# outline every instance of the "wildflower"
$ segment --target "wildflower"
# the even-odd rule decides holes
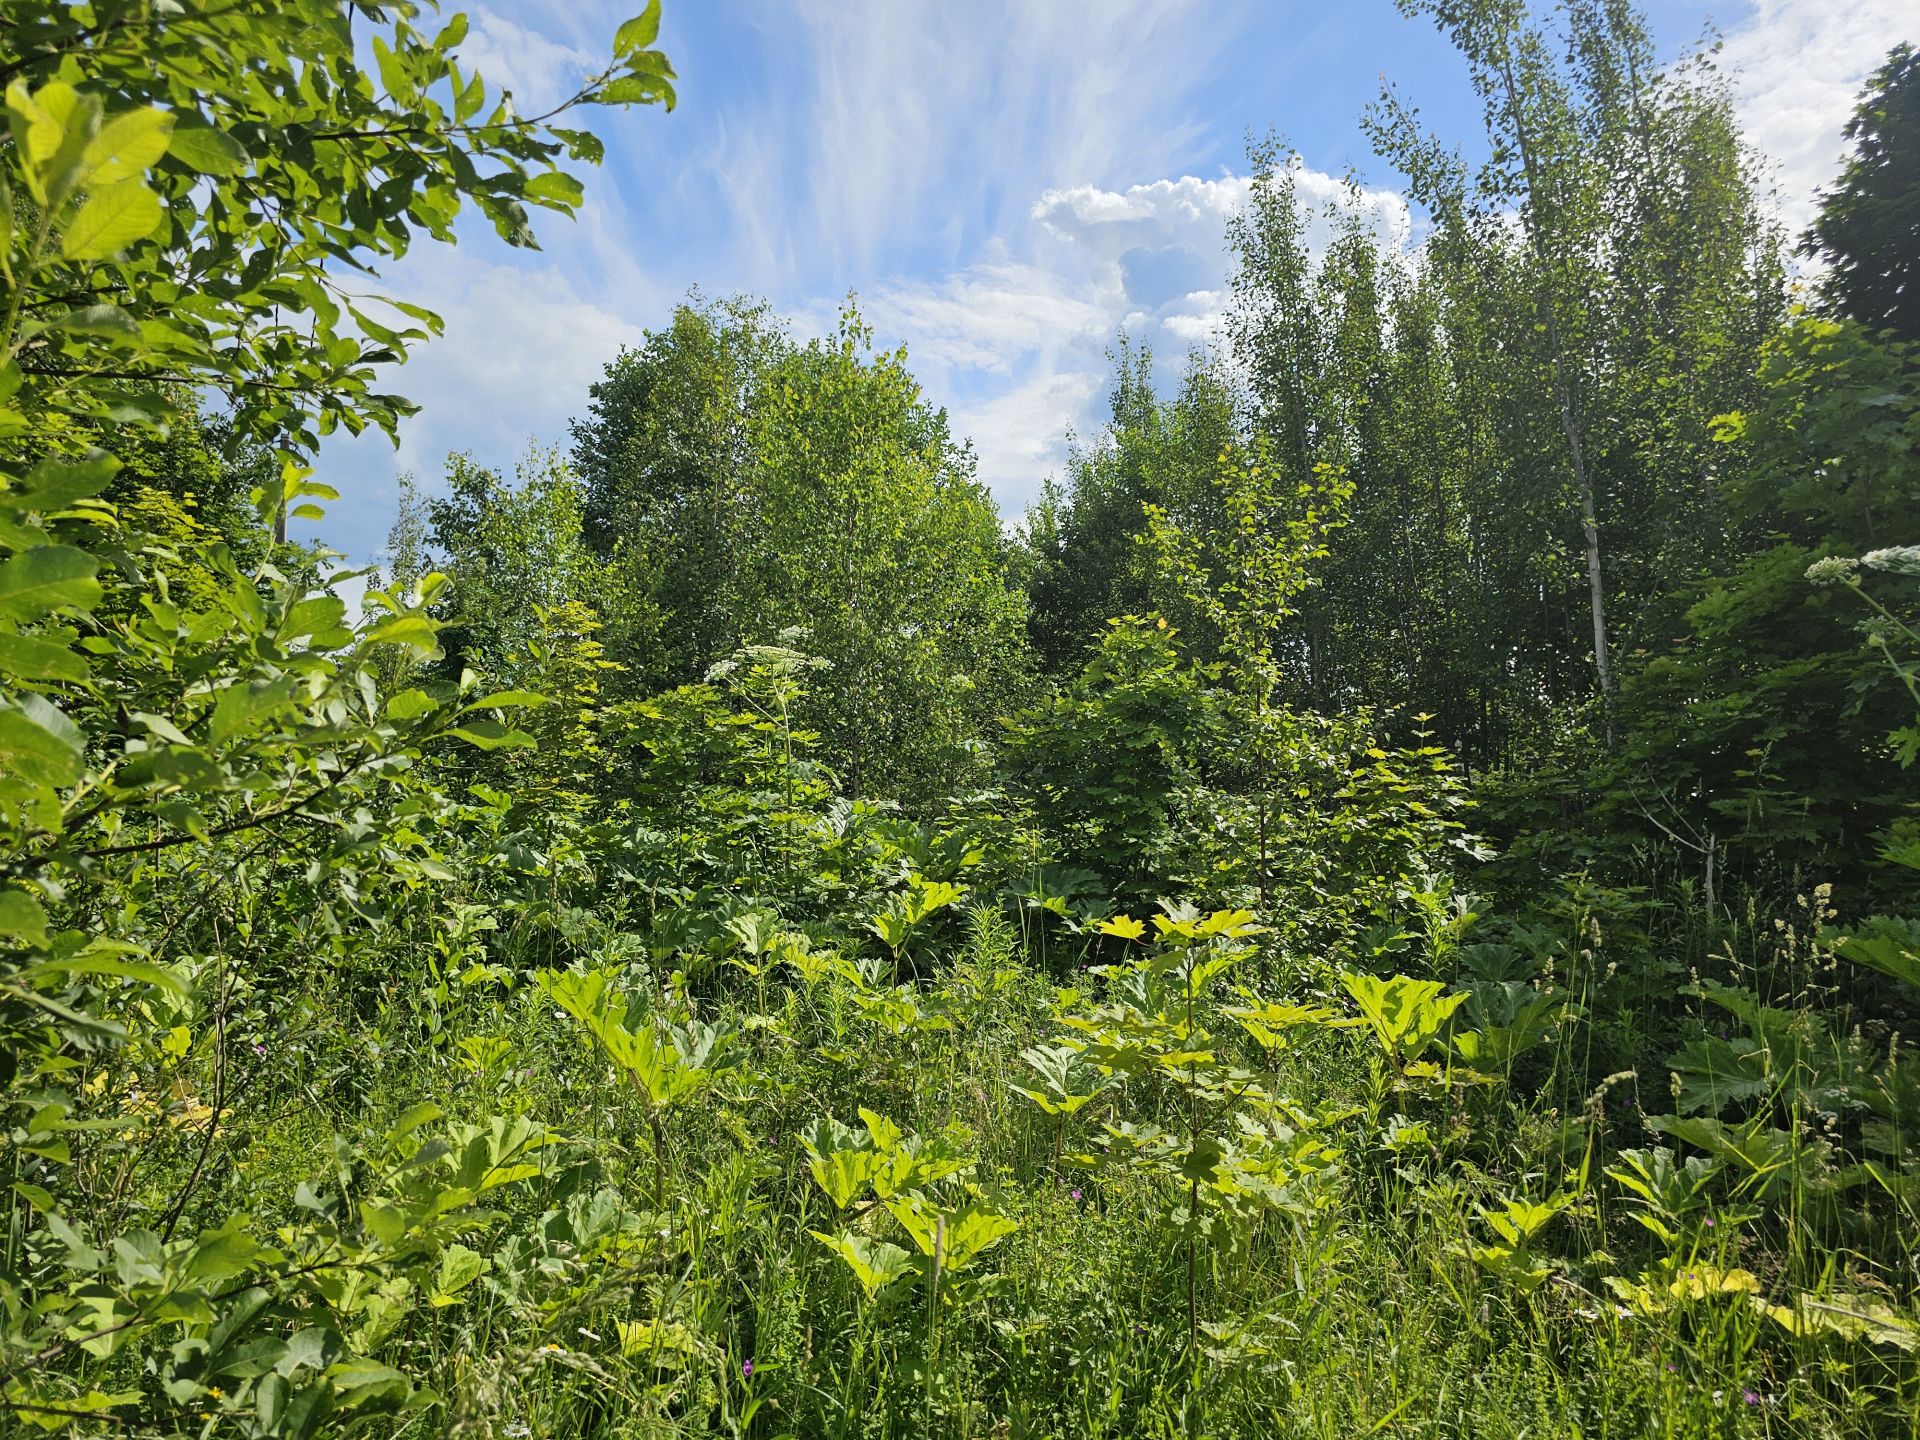
[[[754,1365],[752,1359],[744,1361],[741,1368],[743,1379],[751,1379],[754,1372]]]
[[[1750,1407],[1761,1404],[1761,1396],[1750,1388],[1743,1391],[1743,1402]]]
[[[1920,574],[1920,546],[1908,545],[1875,550],[1861,557],[1859,563],[1869,568],[1896,573]]]
[[[1070,1198],[1077,1203],[1082,1199],[1082,1190],[1075,1188],[1070,1193]]]
[[[1811,564],[1806,573],[1806,579],[1814,585],[1828,585],[1850,582],[1859,562],[1848,557],[1828,556]]]

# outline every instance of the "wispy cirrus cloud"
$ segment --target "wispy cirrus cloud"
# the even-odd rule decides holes
[[[1122,326],[1169,360],[1215,336],[1228,289],[1227,221],[1246,196],[1243,135],[1279,124],[1312,162],[1295,177],[1310,204],[1341,195],[1347,165],[1369,163],[1354,120],[1384,72],[1415,82],[1435,127],[1472,145],[1480,119],[1457,62],[1430,28],[1397,16],[1392,0],[1357,0],[1337,12],[1299,0],[983,0],[969,7],[878,0],[669,0],[662,42],[681,73],[679,111],[605,112],[585,119],[608,140],[608,165],[590,174],[580,222],[543,225],[544,255],[504,256],[482,232],[454,253],[424,249],[395,276],[397,290],[443,310],[449,329],[396,379],[423,406],[397,457],[369,441],[328,447],[327,464],[349,466],[351,502],[328,527],[347,549],[371,554],[388,525],[392,472],[410,466],[431,477],[456,445],[508,466],[531,435],[557,442],[603,364],[691,286],[764,295],[805,334],[826,331],[843,296],[855,289],[883,344],[905,343],[929,394],[975,442],[981,476],[1015,515],[1063,461],[1067,432],[1096,426],[1110,343]],[[1797,228],[1841,156],[1840,130],[1861,82],[1895,41],[1919,28],[1909,0],[1732,0],[1663,0],[1652,14],[1664,44],[1678,51],[1718,7],[1741,115],[1753,140],[1776,161],[1784,215]],[[598,62],[615,27],[641,0],[485,0],[463,54],[528,107],[558,97]],[[1376,186],[1359,199],[1379,231],[1404,240],[1413,221],[1398,194]]]

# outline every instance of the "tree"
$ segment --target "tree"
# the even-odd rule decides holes
[[[572,214],[583,193],[561,158],[597,162],[602,146],[589,132],[558,128],[552,120],[581,104],[672,103],[671,68],[655,48],[659,0],[617,31],[612,64],[544,114],[526,118],[458,59],[468,20],[457,14],[432,36],[416,28],[411,4],[300,0],[269,6],[24,0],[9,6],[0,55],[10,130],[0,342],[0,444],[27,428],[83,447],[129,412],[160,420],[176,412],[167,383],[203,388],[228,398],[234,434],[308,452],[331,429],[393,428],[412,405],[375,389],[378,370],[441,327],[432,312],[365,287],[376,263],[406,255],[417,232],[451,244],[458,215],[472,204],[510,245],[533,246],[529,206]]]
[[[233,1420],[260,1433],[315,1433],[414,1398],[409,1377],[382,1369],[378,1392],[330,1377],[264,1379],[241,1412],[210,1413],[233,1389],[211,1357],[231,1341],[258,1357],[351,1331],[334,1278],[417,1287],[447,1236],[489,1223],[471,1207],[487,1175],[545,1142],[533,1124],[480,1129],[467,1189],[441,1188],[423,1169],[446,1150],[406,1145],[429,1203],[466,1212],[408,1240],[313,1192],[269,1235],[220,1158],[232,1121],[230,1002],[237,989],[302,974],[335,938],[411,887],[452,878],[426,834],[447,805],[420,774],[429,747],[454,738],[497,750],[531,743],[499,719],[527,697],[471,694],[467,683],[382,693],[391,652],[435,653],[437,574],[401,592],[370,591],[373,617],[354,626],[338,597],[311,589],[315,560],[288,549],[247,567],[182,497],[271,444],[298,452],[333,427],[391,426],[409,404],[371,389],[376,374],[438,322],[402,301],[392,326],[346,276],[404,252],[415,228],[446,241],[463,203],[476,204],[511,243],[530,243],[526,205],[571,210],[580,193],[556,157],[598,155],[594,137],[517,118],[503,97],[481,121],[486,86],[455,63],[465,17],[425,38],[409,4],[291,0],[279,4],[11,3],[0,47],[10,141],[0,147],[0,875],[0,1162],[32,1202],[10,1206],[0,1312],[0,1402],[11,1427],[82,1420],[159,1433]],[[619,30],[616,63],[564,105],[670,99],[655,7]],[[211,1079],[206,1114],[170,1136],[145,1126],[130,1079],[143,1069]],[[386,1172],[406,1130],[341,1150],[340,1176]],[[200,392],[227,396],[225,459],[213,461],[191,403]],[[288,462],[262,487],[269,514],[316,487]],[[100,1178],[157,1158],[165,1180],[109,1195]],[[87,1382],[118,1351],[126,1385],[107,1395]]]
[[[1401,168],[1435,222],[1430,254],[1454,304],[1482,312],[1450,323],[1478,336],[1470,355],[1497,449],[1484,457],[1513,521],[1542,531],[1496,537],[1510,556],[1502,582],[1509,611],[1544,609],[1543,623],[1557,624],[1560,547],[1577,553],[1592,684],[1607,718],[1621,671],[1677,619],[1667,598],[1680,580],[1725,556],[1729,527],[1707,420],[1750,399],[1754,356],[1780,313],[1784,290],[1776,236],[1754,201],[1751,158],[1740,142],[1727,91],[1704,54],[1661,70],[1637,10],[1626,0],[1585,0],[1566,6],[1558,34],[1536,24],[1523,0],[1406,0],[1403,10],[1430,16],[1462,53],[1484,105],[1491,158],[1471,173],[1390,89],[1366,120],[1377,148]],[[1579,698],[1555,677],[1546,693],[1561,707]]]
[[[983,770],[975,738],[1019,693],[1025,672],[1024,609],[996,512],[941,412],[928,405],[900,352],[875,352],[870,331],[850,306],[834,336],[797,346],[769,320],[764,306],[736,300],[720,306],[683,306],[669,327],[611,364],[573,438],[584,480],[584,533],[618,578],[607,614],[608,653],[636,676],[631,689],[657,690],[703,680],[712,665],[746,646],[771,644],[796,626],[806,634],[795,643],[830,666],[809,689],[800,720],[822,736],[822,753],[855,797],[932,798]]]
[[[591,388],[588,415],[572,424],[572,461],[583,485],[583,537],[615,576],[604,605],[610,651],[626,669],[624,689],[648,695],[699,679],[741,644],[737,620],[742,559],[754,541],[758,514],[749,418],[761,408],[769,369],[792,345],[764,303],[741,298],[709,303],[696,293],[675,309],[670,323],[615,359]]]
[[[1920,49],[1905,43],[1895,47],[1865,88],[1844,133],[1853,150],[1838,180],[1822,197],[1819,212],[1803,243],[1802,252],[1823,258],[1830,268],[1822,281],[1823,294],[1839,312],[1905,342],[1920,342]]]
[[[1157,506],[1196,528],[1212,524],[1206,512],[1215,499],[1207,478],[1234,436],[1233,393],[1220,365],[1200,351],[1190,355],[1179,391],[1167,401],[1153,391],[1151,350],[1132,345],[1123,334],[1114,353],[1109,423],[1092,445],[1071,452],[1065,488],[1052,488],[1025,519],[1024,538],[1029,574],[1030,636],[1042,669],[1056,676],[1071,672],[1101,640],[1107,620],[1179,603],[1157,592],[1151,555],[1144,547],[1147,506]],[[1189,645],[1208,645],[1203,619],[1197,616]]]
[[[828,662],[802,718],[821,733],[826,756],[842,770],[849,795],[931,799],[983,772],[974,738],[1016,702],[1024,675],[1024,605],[1010,578],[1006,540],[990,497],[972,473],[972,455],[953,440],[944,413],[929,406],[907,368],[905,350],[875,353],[870,330],[850,305],[835,335],[782,354],[765,377],[764,403],[750,419],[757,527],[742,563],[740,630],[743,640],[762,643],[797,625],[809,632],[804,648]]]
[[[1622,830],[1665,830],[1715,860],[1720,872],[1755,882],[1791,883],[1795,871],[1833,883],[1844,905],[1862,908],[1883,887],[1891,899],[1905,883],[1876,870],[1876,852],[1914,812],[1910,798],[1887,781],[1887,735],[1903,723],[1911,704],[1900,675],[1862,634],[1860,607],[1843,588],[1808,585],[1807,572],[1819,562],[1884,550],[1920,532],[1920,392],[1910,356],[1856,322],[1805,315],[1782,329],[1761,354],[1759,399],[1750,409],[1719,418],[1731,505],[1744,524],[1742,554],[1689,587],[1682,631],[1647,662],[1622,691],[1623,746],[1602,807]],[[1895,573],[1884,579],[1889,601],[1912,582]]]
[[[583,489],[559,454],[535,449],[519,463],[515,485],[466,454],[451,455],[447,464],[448,493],[425,501],[426,535],[440,564],[454,579],[441,611],[448,623],[441,640],[451,676],[470,666],[505,684],[522,685],[512,668],[543,631],[542,612],[553,612],[570,603],[587,604],[606,591],[606,568],[586,547],[582,537]]]

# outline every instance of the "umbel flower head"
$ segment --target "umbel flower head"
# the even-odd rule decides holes
[[[1814,562],[1806,572],[1806,579],[1813,584],[1824,586],[1851,582],[1860,562],[1852,557],[1828,556]]]

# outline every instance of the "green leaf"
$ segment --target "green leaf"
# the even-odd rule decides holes
[[[219,177],[230,177],[244,172],[252,160],[244,146],[230,134],[209,124],[197,116],[188,116],[179,121],[172,135],[169,153],[198,174]]]
[[[346,610],[345,602],[334,596],[324,595],[302,600],[291,607],[281,631],[282,639],[288,639],[309,636],[339,628],[344,618]]]
[[[813,1237],[835,1253],[846,1263],[870,1302],[881,1291],[903,1277],[916,1273],[916,1264],[910,1252],[899,1246],[848,1231],[837,1236],[810,1230]]]
[[[98,566],[94,558],[78,548],[54,545],[32,547],[0,563],[0,620],[27,622],[37,620],[57,609],[87,612],[99,601],[103,589],[95,578]]]
[[[287,702],[291,689],[291,681],[284,678],[271,681],[239,682],[228,686],[219,693],[209,724],[209,742],[217,746],[254,727],[260,719]]]
[[[490,1261],[479,1253],[459,1244],[451,1244],[442,1251],[439,1272],[429,1303],[437,1309],[460,1302],[461,1293],[481,1277],[490,1267]]]
[[[38,695],[24,695],[11,705],[0,702],[0,774],[10,773],[32,785],[67,786],[78,782],[84,766],[84,737],[70,719],[48,700]]]
[[[140,180],[132,178],[92,192],[67,229],[62,241],[62,255],[69,260],[104,259],[117,255],[133,243],[153,233],[165,218],[158,196]]]
[[[1018,1222],[974,1201],[951,1217],[947,1227],[945,1266],[951,1269],[965,1268],[979,1255],[1019,1228]]]
[[[83,183],[94,189],[140,177],[166,154],[175,122],[171,114],[149,107],[120,114],[104,125],[85,150]]]
[[[485,85],[483,76],[477,70],[456,90],[455,109],[455,124],[465,124],[482,108],[485,98]]]
[[[183,999],[190,995],[190,989],[177,975],[155,964],[95,951],[84,951],[74,956],[37,962],[20,973],[28,976],[59,973],[89,975],[129,979],[165,990]]]
[[[537,748],[533,737],[524,732],[510,729],[496,721],[476,719],[453,728],[448,733],[482,750],[491,750],[515,748]]]
[[[438,648],[437,630],[432,621],[423,615],[410,613],[397,616],[382,622],[366,633],[363,639],[364,643],[405,645],[420,651],[432,651]]]
[[[627,74],[615,78],[598,92],[596,97],[601,103],[617,105],[664,103],[672,107],[674,92],[672,86],[660,78],[649,75]]]
[[[436,709],[436,701],[422,689],[414,688],[397,693],[387,702],[385,713],[390,720],[402,722],[415,719]]]
[[[469,703],[464,709],[471,710],[537,707],[551,703],[548,696],[525,690],[505,690],[495,692]]]
[[[103,491],[122,467],[122,461],[101,451],[93,451],[82,459],[74,460],[52,455],[40,460],[29,473],[18,497],[30,511],[45,515],[67,510],[75,501],[97,495]]]
[[[140,332],[137,322],[121,307],[108,303],[99,303],[73,310],[54,321],[50,328],[67,332],[128,339],[138,338]]]
[[[613,48],[616,58],[624,58],[634,52],[651,47],[657,39],[661,20],[661,0],[650,0],[642,13],[623,22],[616,31]]]
[[[371,1413],[382,1413],[397,1409],[405,1403],[412,1390],[411,1383],[403,1373],[367,1359],[352,1359],[330,1367],[326,1374],[341,1395],[340,1408],[344,1410],[362,1410]]]
[[[837,1209],[845,1209],[883,1167],[883,1157],[868,1149],[843,1149],[829,1152],[810,1159],[810,1172]]]
[[[23,940],[33,946],[44,946],[47,942],[47,917],[37,897],[21,889],[9,887],[0,890],[0,934]]]
[[[543,204],[572,207],[581,204],[584,193],[581,183],[572,176],[560,171],[548,171],[533,176],[525,184],[524,193],[527,198]]]
[[[0,633],[0,672],[21,680],[83,683],[90,674],[86,658],[63,644],[39,638]]]

